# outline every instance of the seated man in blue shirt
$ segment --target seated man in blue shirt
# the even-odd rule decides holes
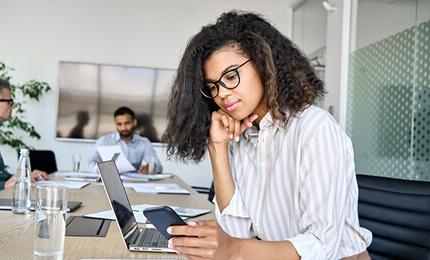
[[[0,126],[4,122],[10,119],[12,111],[15,106],[13,99],[11,97],[9,82],[5,80],[0,79]],[[13,187],[16,182],[16,177],[7,172],[4,162],[2,157],[0,153],[0,190],[5,188],[9,188]],[[46,179],[48,178],[47,173],[39,170],[34,170],[32,173],[32,181],[35,181],[40,178]]]
[[[162,172],[162,166],[150,141],[146,138],[134,133],[134,129],[136,125],[136,120],[134,111],[127,107],[120,107],[113,113],[117,131],[100,137],[97,143],[89,162],[89,170],[96,171],[96,163],[102,161],[97,149],[98,146],[104,146],[119,145],[122,151],[129,161],[137,170],[139,172],[143,174],[148,174],[149,164],[155,163],[155,170],[158,174]]]

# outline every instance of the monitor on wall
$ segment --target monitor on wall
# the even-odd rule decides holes
[[[136,132],[148,138],[153,142],[159,142],[166,127],[167,104],[172,84],[176,70],[166,69],[85,63],[63,61],[59,66],[59,84],[60,90],[56,132],[57,138],[68,140],[94,140],[107,133],[115,131],[115,126],[113,116],[114,111],[120,106],[128,106],[136,113],[137,123]]]

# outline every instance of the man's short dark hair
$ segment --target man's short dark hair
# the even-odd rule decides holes
[[[134,120],[135,119],[135,115],[134,111],[129,108],[130,107],[122,106],[124,107],[119,107],[114,113],[114,118],[118,116],[127,114],[131,116]]]
[[[7,89],[10,90],[10,84],[7,80],[3,79],[0,79],[0,92],[3,92],[3,89]]]

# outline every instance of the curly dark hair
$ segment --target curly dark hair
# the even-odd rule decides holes
[[[268,108],[273,118],[277,119],[286,124],[289,119],[315,102],[316,98],[325,94],[323,82],[318,78],[309,61],[291,41],[280,33],[276,28],[257,14],[232,11],[220,16],[215,24],[203,27],[201,31],[191,39],[182,57],[172,89],[168,104],[167,127],[162,140],[167,143],[167,153],[169,158],[173,156],[182,160],[191,159],[195,162],[199,162],[207,149],[211,117],[211,113],[219,109],[213,100],[204,98],[200,92],[200,88],[205,84],[203,65],[204,61],[217,50],[230,45],[236,46],[243,55],[250,58],[261,78]]]

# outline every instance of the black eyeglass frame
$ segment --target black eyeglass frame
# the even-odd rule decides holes
[[[247,63],[253,59],[251,58],[250,58],[238,66],[234,68],[228,70],[221,75],[217,81],[209,81],[205,83],[209,83],[214,84],[217,90],[217,91],[216,95],[212,96],[213,95],[209,96],[206,93],[205,95],[203,88],[200,89],[201,94],[206,98],[211,99],[213,99],[218,96],[219,92],[219,85],[227,89],[233,89],[240,85],[240,75],[238,71],[238,69],[239,69]],[[229,87],[221,80],[224,76],[234,70],[238,78],[238,82],[237,83],[234,87]],[[203,87],[206,88],[207,88],[207,86]]]
[[[11,106],[13,106],[15,104],[13,99],[0,99],[0,102],[6,102]]]

